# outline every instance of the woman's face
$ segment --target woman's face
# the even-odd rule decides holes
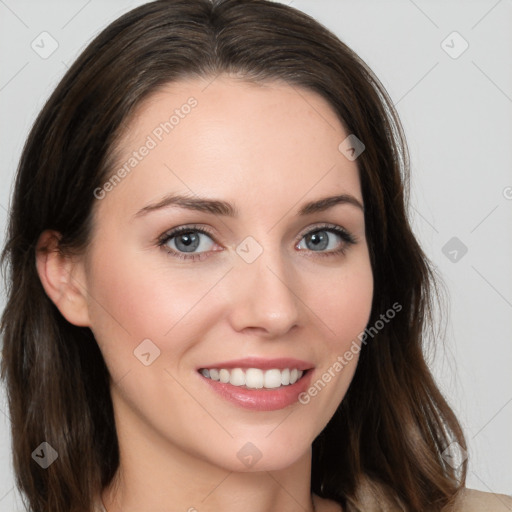
[[[374,288],[365,231],[362,196],[356,161],[347,158],[338,147],[348,136],[327,102],[314,93],[277,82],[263,86],[241,82],[223,75],[211,82],[196,80],[171,84],[144,102],[120,143],[115,178],[96,192],[94,235],[84,263],[89,322],[112,376],[112,396],[120,442],[146,451],[154,448],[235,471],[267,470],[287,467],[306,454],[343,399],[356,368],[360,333],[368,322]],[[173,229],[185,227],[183,233],[173,234]],[[339,201],[317,201],[338,196]],[[349,350],[352,360],[343,356]]]

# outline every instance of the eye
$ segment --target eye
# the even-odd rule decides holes
[[[355,244],[357,241],[354,236],[340,226],[332,225],[319,226],[303,235],[301,240],[303,239],[308,250],[316,253],[320,256],[330,256],[340,254],[344,254],[349,246]],[[301,245],[303,241],[296,247],[302,249]]]
[[[209,232],[203,228],[198,228],[194,226],[181,226],[166,233],[158,240],[158,245],[165,248],[170,255],[183,259],[198,260],[204,253],[203,260],[206,256],[206,253],[211,250],[208,241],[203,240],[205,237],[210,239],[210,242],[214,243]],[[202,252],[196,253],[195,251],[200,248]]]
[[[211,246],[215,244],[213,236],[207,229],[194,226],[181,226],[161,235],[158,241],[158,246],[163,248],[172,256],[180,259],[196,261],[206,259],[212,251]],[[333,256],[345,253],[349,245],[357,243],[356,238],[343,228],[336,225],[327,224],[318,226],[300,236],[301,242],[296,246],[299,250],[304,248],[301,244],[304,239],[307,251],[319,256]]]

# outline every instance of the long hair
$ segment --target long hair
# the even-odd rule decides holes
[[[340,503],[346,511],[363,511],[371,499],[376,510],[437,511],[448,508],[465,482],[466,462],[456,470],[444,461],[443,452],[452,442],[466,448],[462,428],[434,382],[425,359],[425,343],[437,295],[436,275],[414,236],[407,217],[409,158],[401,124],[384,87],[365,63],[335,35],[306,14],[285,5],[264,0],[159,0],[136,8],[111,23],[87,47],[68,70],[38,116],[23,149],[17,173],[2,264],[6,274],[7,302],[0,325],[3,338],[1,376],[5,381],[11,420],[13,465],[18,486],[30,512],[91,512],[94,497],[111,482],[120,462],[110,391],[109,373],[91,330],[68,323],[45,293],[35,268],[36,242],[46,228],[60,232],[60,251],[83,251],[93,233],[94,191],[112,175],[116,143],[137,106],[160,88],[173,81],[228,72],[256,83],[280,78],[297,89],[311,90],[326,99],[349,135],[354,134],[366,145],[357,162],[365,206],[365,223],[374,280],[374,294],[369,325],[374,325],[397,302],[403,309],[367,343],[363,344],[353,381],[330,422],[313,442],[311,492]],[[58,460],[45,469],[33,461],[32,452],[46,441],[58,452]]]

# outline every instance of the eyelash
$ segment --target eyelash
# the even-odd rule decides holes
[[[165,246],[170,240],[182,234],[196,233],[201,233],[206,235],[214,241],[214,235],[207,228],[198,227],[194,225],[188,226],[181,226],[165,233],[158,239],[157,245],[165,249],[168,254],[179,259],[185,260],[196,261],[207,258],[208,252],[186,254],[181,252],[176,251]],[[340,255],[344,255],[348,246],[352,245],[357,243],[357,239],[347,231],[339,226],[328,224],[324,224],[316,227],[300,235],[299,242],[306,236],[319,232],[325,231],[336,234],[345,242],[339,249],[323,252],[310,251],[321,257],[327,257]],[[216,253],[221,251],[212,251]]]

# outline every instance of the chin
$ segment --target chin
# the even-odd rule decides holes
[[[270,434],[272,428],[266,431],[264,435],[246,435],[234,438],[217,458],[209,459],[216,464],[227,470],[237,472],[279,471],[288,468],[302,459],[310,456],[312,439],[305,438],[303,431],[300,436],[288,435],[285,429],[278,435],[276,431]]]

